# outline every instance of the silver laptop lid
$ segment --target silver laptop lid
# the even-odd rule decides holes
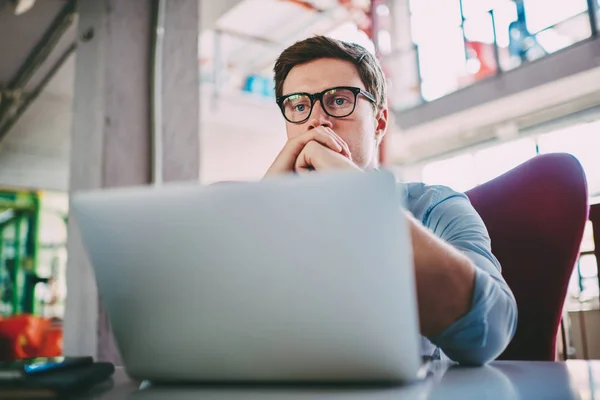
[[[192,184],[107,190],[73,195],[72,208],[95,270],[98,286],[128,372],[137,379],[204,381],[390,381],[415,379],[421,365],[415,288],[408,231],[400,211],[399,195],[393,175],[383,172],[361,173],[336,172],[297,177],[288,176],[259,182],[214,185],[207,187]]]

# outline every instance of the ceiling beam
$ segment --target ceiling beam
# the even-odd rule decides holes
[[[1,142],[13,125],[18,121],[21,116],[28,108],[31,104],[39,95],[53,77],[60,69],[64,63],[75,50],[76,48],[76,42],[73,42],[63,53],[46,74],[35,88],[35,89],[30,92],[21,92],[19,99],[13,106],[13,111],[2,120],[0,120],[0,142]]]
[[[47,59],[50,54],[57,44],[60,39],[73,22],[76,13],[77,5],[77,0],[69,0],[61,10],[45,33],[29,54],[15,75],[0,95],[0,129],[4,126],[7,119],[12,118],[19,108],[20,103],[23,101],[25,96],[21,96],[23,90],[30,80]],[[2,135],[0,135],[0,143],[2,139]]]

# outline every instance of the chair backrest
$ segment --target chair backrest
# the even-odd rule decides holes
[[[499,359],[542,360],[554,360],[557,333],[570,277],[579,254],[580,245],[588,213],[588,196],[586,179],[582,166],[576,158],[568,154],[557,153],[538,156],[500,176],[467,192],[471,202],[485,223],[492,241],[492,251],[501,263],[503,275],[516,298],[519,316],[517,328],[514,338]]]

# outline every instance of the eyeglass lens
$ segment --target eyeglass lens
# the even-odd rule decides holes
[[[333,89],[323,93],[322,105],[328,114],[335,117],[344,117],[350,115],[354,109],[356,97],[352,91],[347,89]],[[311,112],[312,106],[310,96],[303,94],[296,94],[286,98],[283,103],[283,110],[287,119],[292,122],[299,122],[307,119]]]

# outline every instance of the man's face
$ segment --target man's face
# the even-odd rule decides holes
[[[348,144],[354,163],[361,168],[372,168],[378,165],[377,148],[385,132],[387,125],[387,107],[375,112],[372,103],[362,95],[358,95],[354,112],[349,116],[342,118],[331,117],[324,112],[320,102],[316,100],[310,118],[302,123],[296,124],[286,121],[286,128],[288,139],[293,138],[319,126],[327,126],[336,133]],[[284,82],[282,90],[283,95],[299,92],[317,93],[330,88],[341,86],[350,86],[367,90],[361,79],[355,66],[350,62],[343,60],[328,58],[323,58],[293,67]]]

